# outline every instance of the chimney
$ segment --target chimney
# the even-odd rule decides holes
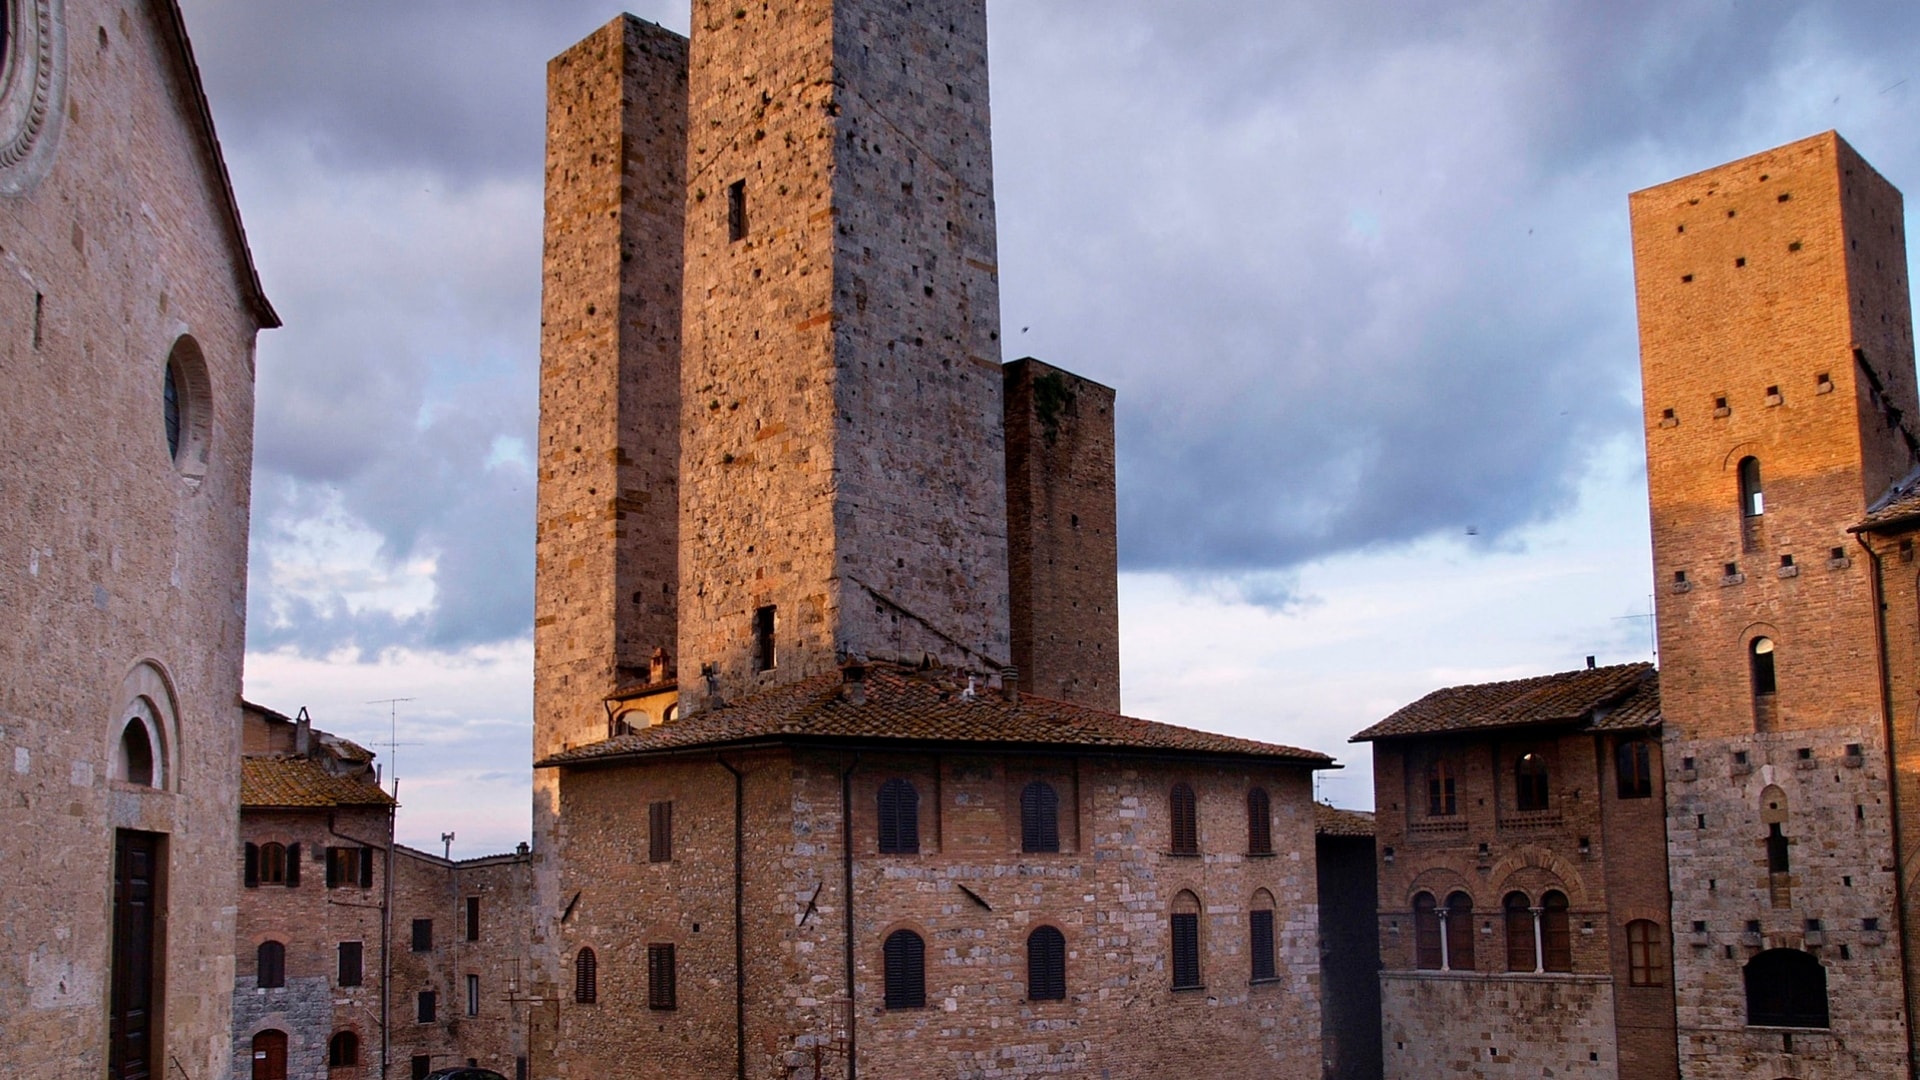
[[[866,704],[866,681],[867,669],[865,657],[855,655],[848,658],[841,666],[844,688],[843,697],[852,705],[858,706]]]
[[[1008,703],[1017,705],[1019,701],[1019,693],[1018,688],[1019,676],[1018,667],[1010,666],[1002,669],[1001,674],[1002,692],[1005,699]]]
[[[295,754],[302,756],[308,756],[311,751],[311,721],[307,708],[303,706],[298,713],[295,722]]]
[[[1596,668],[1596,658],[1593,654],[1586,657],[1586,667],[1588,670],[1592,670]]]
[[[664,647],[657,647],[651,657],[649,682],[658,685],[668,680],[668,655]]]

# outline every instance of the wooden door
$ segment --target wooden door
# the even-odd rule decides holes
[[[287,1080],[287,1034],[278,1030],[266,1030],[255,1035],[252,1045],[252,1080]]]
[[[109,1070],[114,1080],[147,1080],[152,1074],[154,1005],[157,973],[155,961],[156,881],[160,843],[157,834],[121,830],[116,833],[111,974]]]

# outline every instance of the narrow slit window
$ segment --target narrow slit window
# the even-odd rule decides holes
[[[746,238],[748,230],[746,183],[744,179],[730,184],[727,189],[728,232],[730,242],[736,242]]]
[[[1270,854],[1273,850],[1272,842],[1271,807],[1270,797],[1263,787],[1252,787],[1248,793],[1248,853],[1253,854]]]
[[[1761,517],[1764,512],[1764,493],[1759,462],[1756,457],[1748,456],[1739,461],[1738,474],[1742,514],[1746,517]]]
[[[480,941],[480,896],[468,896],[466,900],[466,941]]]
[[[647,946],[648,958],[648,1009],[659,1011],[673,1010],[677,1008],[677,975],[676,950],[674,944],[651,944]]]
[[[1769,832],[1766,842],[1768,869],[1770,874],[1787,874],[1790,870],[1790,846],[1780,823],[1769,824]]]
[[[1195,793],[1188,784],[1181,782],[1175,784],[1171,790],[1169,799],[1170,819],[1170,851],[1174,854],[1198,854],[1199,848],[1197,834],[1197,810]]]
[[[755,610],[753,628],[753,654],[755,670],[761,672],[772,670],[775,666],[776,606],[768,605]]]
[[[1756,696],[1773,695],[1777,689],[1774,642],[1768,637],[1755,637],[1750,644],[1750,662],[1752,693]]]
[[[672,811],[673,805],[671,801],[657,801],[649,804],[649,838],[648,861],[657,863],[672,861]]]

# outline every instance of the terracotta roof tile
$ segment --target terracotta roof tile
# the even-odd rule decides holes
[[[393,806],[395,801],[376,785],[330,774],[318,762],[302,757],[263,757],[242,758],[241,805],[250,808],[278,808],[352,806]]]
[[[1528,726],[1585,724],[1613,729],[1647,727],[1659,723],[1657,677],[1651,664],[1635,663],[1565,672],[1519,680],[1452,687],[1432,692],[1352,737],[1353,742],[1436,733],[1502,729]]]
[[[537,765],[555,766],[764,741],[913,742],[1079,747],[1279,759],[1319,768],[1332,766],[1332,758],[1316,751],[1203,732],[1024,694],[1016,706],[983,687],[972,700],[965,700],[961,684],[948,677],[875,666],[868,671],[864,703],[854,704],[838,671],[763,692],[742,702],[554,754]]]
[[[1376,833],[1373,813],[1338,808],[1322,803],[1315,803],[1315,830],[1317,835],[1348,837],[1373,837]]]

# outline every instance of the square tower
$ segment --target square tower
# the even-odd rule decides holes
[[[1004,459],[984,4],[979,0],[808,0],[753,6],[695,0],[690,54],[681,412],[679,661],[683,711],[826,671],[847,653],[995,671],[1008,663],[1009,631]]]
[[[1660,649],[1680,1059],[1684,1076],[1904,1074],[1908,1039],[1898,950],[1851,938],[1862,927],[1893,925],[1898,911],[1874,590],[1849,529],[1915,465],[1915,383],[1900,194],[1831,131],[1631,196]]]

